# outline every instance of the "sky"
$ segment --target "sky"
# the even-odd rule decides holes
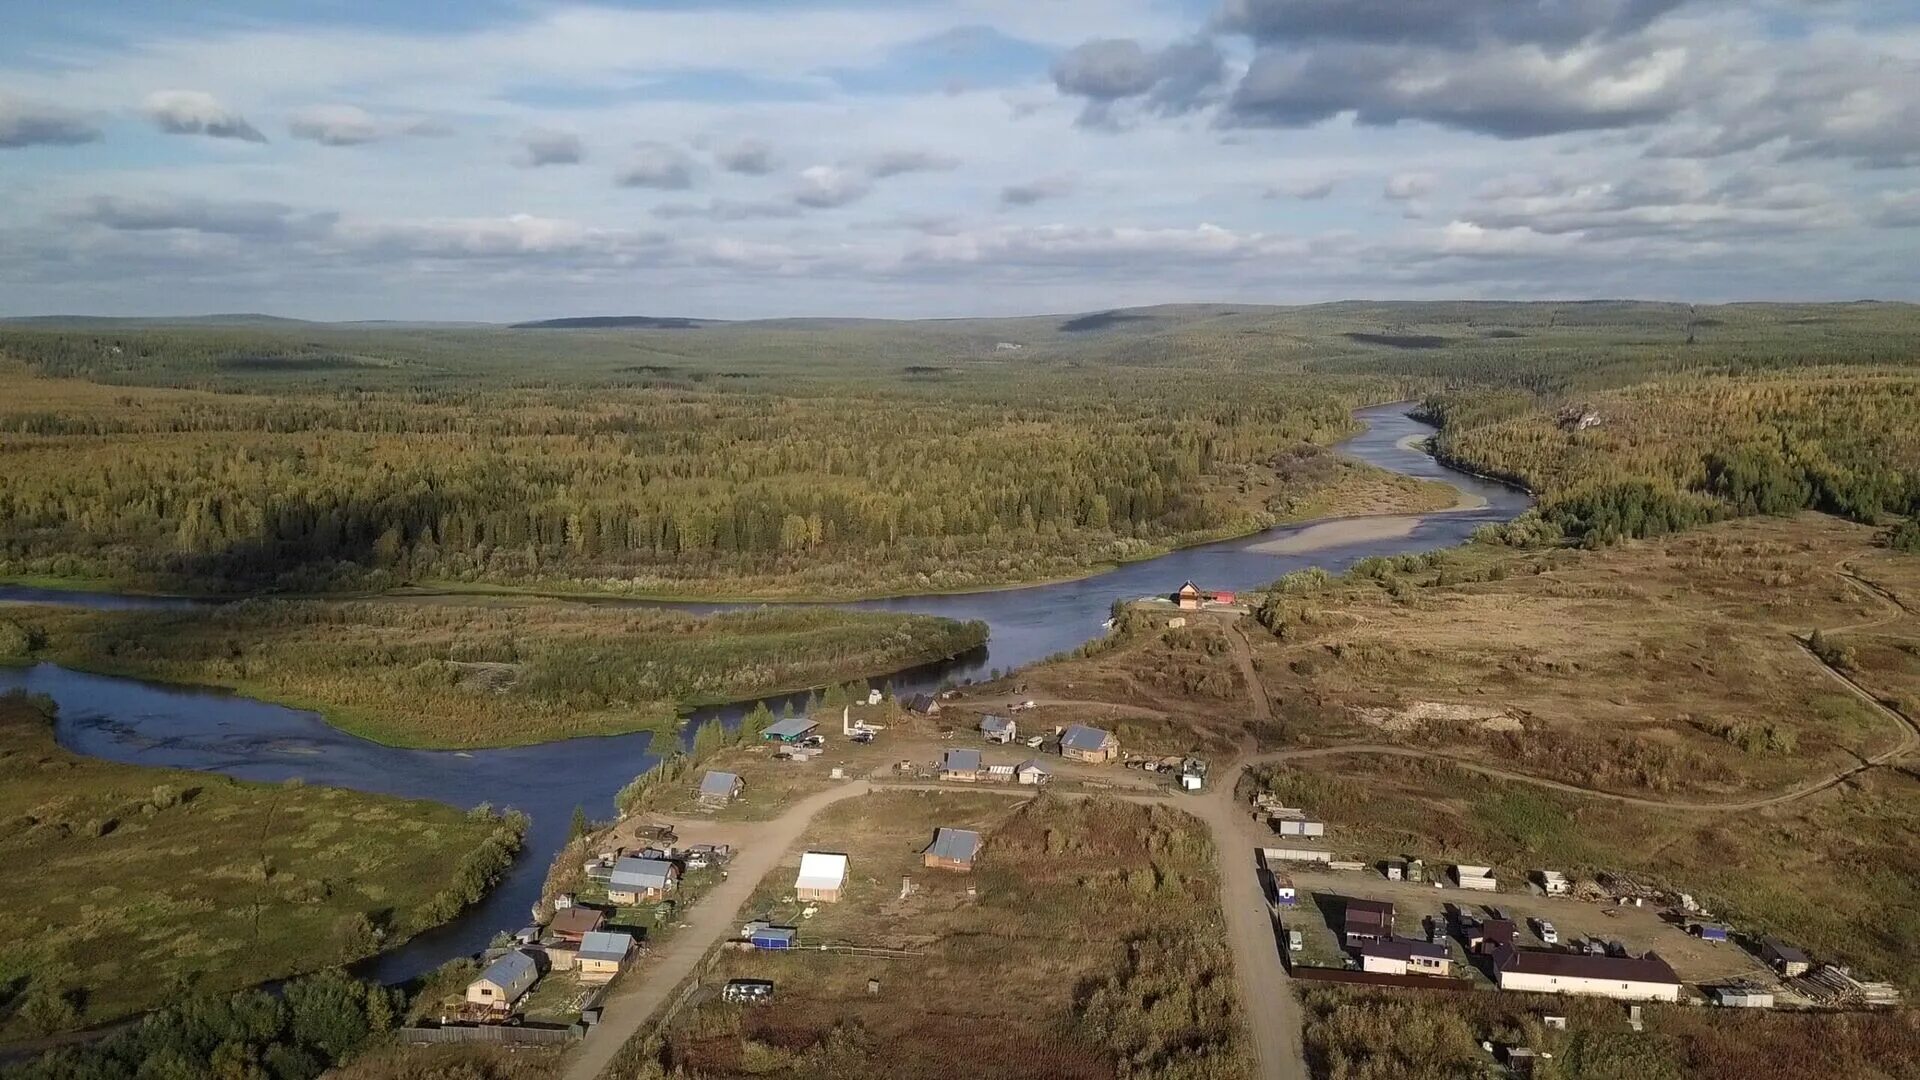
[[[500,321],[588,314],[925,317],[1077,311],[1162,302],[1305,303],[1347,298],[1920,299],[1920,0],[782,0],[589,4],[494,0],[296,0],[132,5],[119,0],[0,3],[0,315],[261,312],[305,318]]]

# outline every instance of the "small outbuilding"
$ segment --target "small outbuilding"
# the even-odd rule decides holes
[[[798,930],[791,927],[764,926],[752,930],[747,938],[755,949],[774,950],[785,950],[795,948]]]
[[[1029,759],[1015,767],[1014,773],[1016,781],[1022,785],[1034,786],[1044,784],[1051,780],[1053,773],[1036,759]]]
[[[908,700],[907,707],[908,711],[916,715],[931,717],[938,714],[941,708],[939,701],[930,694],[916,694]]]
[[[983,736],[989,742],[1004,744],[1013,742],[1017,737],[1017,724],[1013,718],[999,715],[987,715],[981,720],[980,729]]]
[[[535,960],[530,954],[516,949],[509,951],[489,964],[467,988],[466,999],[469,1003],[484,1005],[496,1010],[508,1010],[538,980],[538,968]]]
[[[1571,886],[1569,880],[1562,872],[1544,869],[1536,872],[1536,877],[1544,893],[1549,896],[1559,896],[1569,894]]]
[[[744,782],[737,774],[715,770],[707,772],[703,777],[698,792],[699,800],[702,804],[714,806],[724,805],[740,794],[744,787]]]
[[[608,897],[612,903],[626,905],[661,899],[676,888],[681,872],[679,865],[663,859],[624,857],[615,863],[608,885]]]
[[[980,751],[972,749],[951,749],[943,754],[940,770],[940,779],[948,781],[973,783],[981,780],[982,764],[982,755]]]
[[[1496,891],[1497,884],[1490,866],[1479,866],[1460,864],[1455,867],[1456,881],[1460,888],[1482,891]]]
[[[774,722],[761,732],[764,740],[786,743],[797,743],[814,733],[819,725],[808,717],[792,717]]]
[[[1694,923],[1691,927],[1692,932],[1703,941],[1718,943],[1729,941],[1729,932],[1725,926],[1707,923]]]
[[[636,946],[634,938],[628,933],[598,931],[585,935],[575,958],[580,981],[584,983],[600,983],[611,981],[625,966]]]
[[[797,900],[817,902],[837,902],[841,897],[848,870],[848,856],[844,854],[808,851],[803,854],[795,885]]]
[[[1205,596],[1195,583],[1189,580],[1185,582],[1177,589],[1172,598],[1179,608],[1185,610],[1199,610],[1202,606]]]
[[[1359,950],[1363,971],[1395,975],[1419,975],[1446,976],[1450,971],[1451,957],[1445,944],[1396,939],[1375,942],[1361,946]]]
[[[1812,966],[1810,958],[1804,951],[1788,945],[1775,938],[1763,939],[1760,952],[1761,958],[1783,976],[1792,977],[1803,975],[1810,971]]]
[[[1097,764],[1107,763],[1119,755],[1119,745],[1117,739],[1111,732],[1081,724],[1071,724],[1066,727],[1061,736],[1060,754],[1067,759]]]
[[[966,872],[971,871],[982,842],[980,833],[970,830],[944,827],[937,829],[934,841],[924,853],[924,865],[928,867]]]
[[[1717,1005],[1725,1007],[1752,1008],[1771,1008],[1775,1006],[1775,995],[1770,990],[1742,983],[1704,988]]]

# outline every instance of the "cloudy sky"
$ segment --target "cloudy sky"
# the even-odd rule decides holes
[[[831,0],[587,5],[507,0],[152,4],[0,2],[0,314],[262,312],[317,318],[510,319],[590,313],[932,315],[1028,313],[1186,300],[1292,303],[1351,297],[1920,298],[1920,0]]]

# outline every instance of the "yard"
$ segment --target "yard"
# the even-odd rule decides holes
[[[802,949],[792,952],[726,952],[706,980],[707,997],[675,1019],[662,1050],[670,1064],[701,1076],[961,1077],[1113,1077],[1125,1062],[1129,1076],[1245,1076],[1250,1066],[1219,914],[1211,844],[1198,821],[1168,810],[1100,799],[1024,801],[976,792],[880,792],[836,805],[813,822],[805,846],[849,855],[850,877],[840,902],[808,905],[792,898],[797,854],[772,873],[740,914],[798,926]],[[925,868],[920,853],[942,826],[978,829],[987,839],[972,874]],[[719,1001],[716,988],[730,978],[769,979],[777,986],[771,1005],[739,1006]],[[821,944],[885,950],[888,955],[817,951]]]

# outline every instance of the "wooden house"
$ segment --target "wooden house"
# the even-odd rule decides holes
[[[1043,785],[1052,779],[1052,773],[1036,759],[1030,759],[1016,766],[1014,772],[1015,778],[1018,784],[1032,786]]]
[[[538,979],[537,963],[532,956],[520,950],[511,950],[488,965],[475,980],[468,984],[466,991],[467,1002],[499,1011],[509,1010]]]
[[[980,729],[984,738],[989,742],[1003,744],[1012,743],[1017,737],[1017,723],[1010,717],[995,715],[987,715],[981,720]]]
[[[1183,583],[1174,594],[1172,599],[1181,610],[1200,610],[1205,598],[1203,592],[1190,580]]]
[[[1389,940],[1393,937],[1394,907],[1390,902],[1348,899],[1344,901],[1343,920],[1343,941],[1349,948]]]
[[[942,827],[937,830],[933,843],[925,850],[923,860],[926,867],[966,872],[971,871],[982,842],[980,833],[969,830]]]
[[[662,899],[676,888],[682,870],[678,864],[661,859],[625,857],[615,863],[608,885],[608,897],[612,903],[626,905]]]
[[[578,945],[586,934],[599,930],[604,920],[604,912],[596,908],[576,905],[557,911],[547,926],[547,932],[558,940]]]
[[[724,805],[740,794],[744,787],[742,778],[731,772],[713,770],[707,772],[703,777],[698,790],[698,798],[703,805],[714,806]]]
[[[1067,759],[1103,765],[1119,756],[1119,747],[1117,739],[1111,732],[1081,724],[1070,724],[1061,735],[1060,754]]]
[[[634,938],[627,933],[596,931],[585,936],[575,957],[575,961],[581,983],[602,983],[610,981],[623,969],[636,946]]]
[[[982,772],[982,756],[980,751],[971,749],[955,749],[944,752],[940,769],[940,780],[971,783],[980,781]]]
[[[841,897],[848,870],[848,855],[810,851],[803,854],[795,884],[796,898],[804,902],[837,902]]]

